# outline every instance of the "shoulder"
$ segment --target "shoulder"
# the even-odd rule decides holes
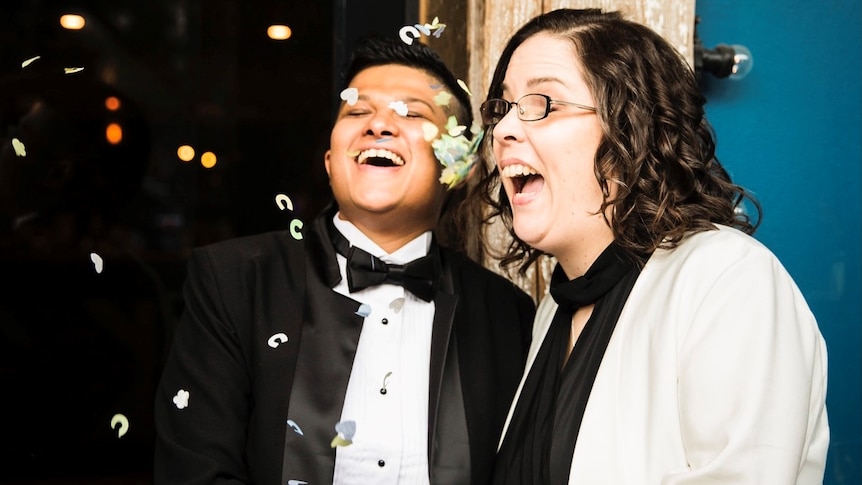
[[[479,264],[465,255],[441,246],[441,254],[445,263],[451,268],[453,277],[466,287],[478,291],[484,290],[498,293],[502,292],[513,295],[517,298],[525,298],[533,301],[522,289],[509,279]]]
[[[193,250],[193,255],[199,257],[204,256],[213,258],[220,262],[225,263],[233,261],[244,261],[283,257],[292,253],[301,253],[303,246],[300,242],[291,237],[287,231],[272,231],[263,233],[227,239],[198,247]]]

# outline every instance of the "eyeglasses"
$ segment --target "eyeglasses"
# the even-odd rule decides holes
[[[495,125],[501,121],[505,115],[509,112],[513,105],[517,105],[518,108],[516,112],[519,119],[523,121],[537,121],[545,118],[548,116],[552,104],[572,106],[589,111],[596,112],[596,108],[576,103],[557,100],[553,100],[548,96],[541,94],[528,94],[523,96],[517,102],[512,102],[502,99],[494,98],[486,100],[480,107],[480,111],[483,123],[489,126]]]

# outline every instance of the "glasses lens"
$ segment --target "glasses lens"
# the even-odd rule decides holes
[[[508,113],[510,106],[507,101],[500,99],[487,99],[480,107],[481,114],[483,123],[486,125],[495,125]]]
[[[522,97],[517,103],[519,107],[519,118],[524,121],[536,121],[547,117],[549,105],[548,98],[539,94],[529,94]]]

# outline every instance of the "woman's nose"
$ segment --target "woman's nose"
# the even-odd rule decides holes
[[[507,113],[502,117],[498,123],[494,125],[492,132],[494,140],[498,142],[507,141],[512,141],[521,139],[523,134],[523,124],[517,115],[516,111],[519,107],[516,105],[512,105]]]

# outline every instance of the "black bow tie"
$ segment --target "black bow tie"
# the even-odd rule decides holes
[[[402,287],[424,301],[429,302],[433,299],[435,292],[435,263],[432,250],[430,254],[403,265],[387,263],[363,250],[355,246],[350,246],[344,237],[337,229],[333,228],[333,242],[337,251],[347,258],[347,282],[350,293],[369,287],[384,284],[394,284]]]

